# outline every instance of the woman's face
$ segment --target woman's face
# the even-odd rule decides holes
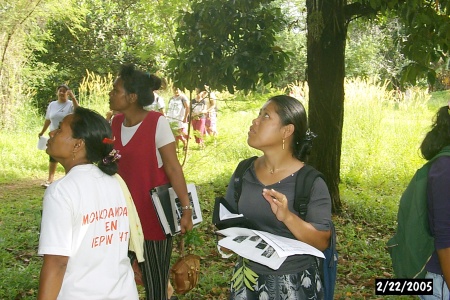
[[[57,92],[57,95],[58,99],[64,101],[68,99],[68,90],[64,87],[60,87]]]
[[[78,140],[72,137],[72,133],[71,124],[74,118],[73,114],[68,114],[59,125],[58,129],[50,132],[50,138],[47,143],[47,147],[46,152],[55,159],[59,162],[63,161],[66,159],[72,159],[75,146]]]
[[[253,148],[261,150],[268,147],[274,146],[281,147],[283,138],[283,127],[281,123],[280,117],[276,111],[276,105],[269,100],[264,105],[261,109],[258,116],[252,122],[252,124],[249,129],[247,143]]]
[[[113,89],[110,91],[109,96],[109,106],[111,110],[120,111],[120,112],[124,110],[130,106],[130,102],[128,100],[128,95],[123,85],[123,80],[119,77],[114,81],[113,85]]]

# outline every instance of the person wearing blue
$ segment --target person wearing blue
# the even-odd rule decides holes
[[[450,177],[450,156],[445,155],[436,159],[431,166],[428,175],[427,195],[429,224],[431,233],[434,237],[434,241],[435,251],[426,265],[426,278],[433,278],[433,295],[421,295],[420,299],[429,300],[441,299],[446,300],[450,299],[449,289],[450,283]],[[421,153],[426,160],[430,160],[444,148],[450,146],[450,101],[448,106],[444,106],[439,109],[434,119],[431,130],[427,133],[420,147]]]

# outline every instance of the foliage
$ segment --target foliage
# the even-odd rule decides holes
[[[364,0],[357,1],[367,8],[371,8],[373,12],[383,15],[391,13],[397,15],[403,26],[404,33],[397,41],[401,48],[401,51],[410,61],[403,66],[402,75],[402,81],[415,85],[418,79],[425,77],[430,84],[434,84],[436,77],[436,69],[435,64],[442,60],[446,62],[449,51],[449,46],[450,22],[449,18],[450,12],[450,1],[446,0],[441,1],[429,0],[422,1],[376,0],[368,1]]]
[[[84,75],[89,71],[104,75],[110,73],[116,73],[119,65],[123,62],[133,62],[146,68],[154,65],[154,61],[147,58],[142,62],[138,56],[144,47],[152,48],[150,40],[143,41],[142,35],[145,31],[137,31],[138,25],[130,13],[137,5],[132,1],[107,1],[88,0],[79,2],[79,8],[83,15],[82,25],[74,29],[67,26],[69,21],[64,18],[49,21],[46,26],[52,34],[52,39],[46,42],[44,49],[36,53],[36,58],[38,62],[48,65],[54,65],[55,71],[47,77],[35,87],[37,91],[36,99],[46,104],[50,96],[54,94],[54,87],[63,82],[69,84],[73,90],[77,90]]]
[[[390,89],[395,89],[399,84],[401,67],[404,60],[403,56],[398,48],[394,43],[402,33],[399,27],[397,18],[394,17],[390,18],[380,18],[376,20],[367,20],[357,19],[352,21],[349,25],[349,27],[345,57],[346,78],[379,78],[380,82],[388,81]],[[365,34],[370,31],[372,34]]]
[[[239,290],[245,283],[245,285],[249,290],[254,291],[253,287],[256,283],[258,276],[255,272],[245,265],[248,261],[247,259],[243,258],[241,260],[241,265],[236,271],[233,275],[230,281],[231,285],[234,290]]]
[[[180,24],[177,30],[176,43],[178,50],[177,56],[170,61],[169,66],[174,82],[178,86],[192,90],[206,83],[213,89],[221,91],[226,88],[231,94],[236,90],[254,90],[260,82],[264,85],[275,81],[287,64],[288,54],[276,44],[275,34],[283,28],[284,24],[280,9],[272,5],[270,0],[262,1],[254,1],[242,0],[225,2],[217,0],[213,1],[193,1],[190,11],[184,12],[180,19]]]
[[[282,72],[278,81],[273,84],[280,88],[285,87],[290,83],[299,81],[303,82],[306,81],[306,70],[307,66],[306,61],[306,49],[307,45],[306,36],[306,13],[304,0],[298,0],[294,1],[280,1],[280,7],[284,16],[287,26],[277,34],[277,42],[279,46],[287,52],[295,55],[289,56],[289,62]]]
[[[72,0],[63,0],[59,1],[51,0],[21,0],[15,1],[5,0],[0,5],[0,16],[2,20],[0,24],[0,112],[1,117],[0,121],[0,127],[8,129],[14,127],[14,122],[17,115],[13,114],[18,108],[23,107],[23,103],[29,101],[34,96],[30,86],[42,79],[37,73],[42,76],[46,73],[46,69],[51,69],[51,66],[47,66],[40,70],[33,69],[28,68],[29,61],[33,61],[33,50],[37,49],[42,50],[45,40],[49,39],[49,35],[42,23],[57,18],[64,18],[70,20],[67,26],[72,29],[79,24],[78,19],[79,14],[77,10],[72,9]],[[35,67],[42,67],[40,64]]]
[[[108,97],[109,93],[112,89],[112,84],[114,79],[112,74],[108,74],[104,76],[101,76],[92,72],[87,71],[86,76],[82,80],[79,89],[79,93],[78,100],[81,106],[87,107],[97,111],[104,116],[108,110],[109,111],[109,101]]]

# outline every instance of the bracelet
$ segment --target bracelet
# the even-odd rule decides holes
[[[183,211],[186,210],[192,210],[193,208],[193,206],[192,205],[188,205],[186,206],[181,206],[181,208]]]

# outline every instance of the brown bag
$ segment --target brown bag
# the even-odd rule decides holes
[[[194,288],[197,284],[199,279],[200,265],[200,257],[192,254],[184,255],[184,242],[181,238],[180,247],[180,257],[172,267],[170,271],[170,275],[172,283],[174,289],[177,294],[184,294],[188,292]]]

